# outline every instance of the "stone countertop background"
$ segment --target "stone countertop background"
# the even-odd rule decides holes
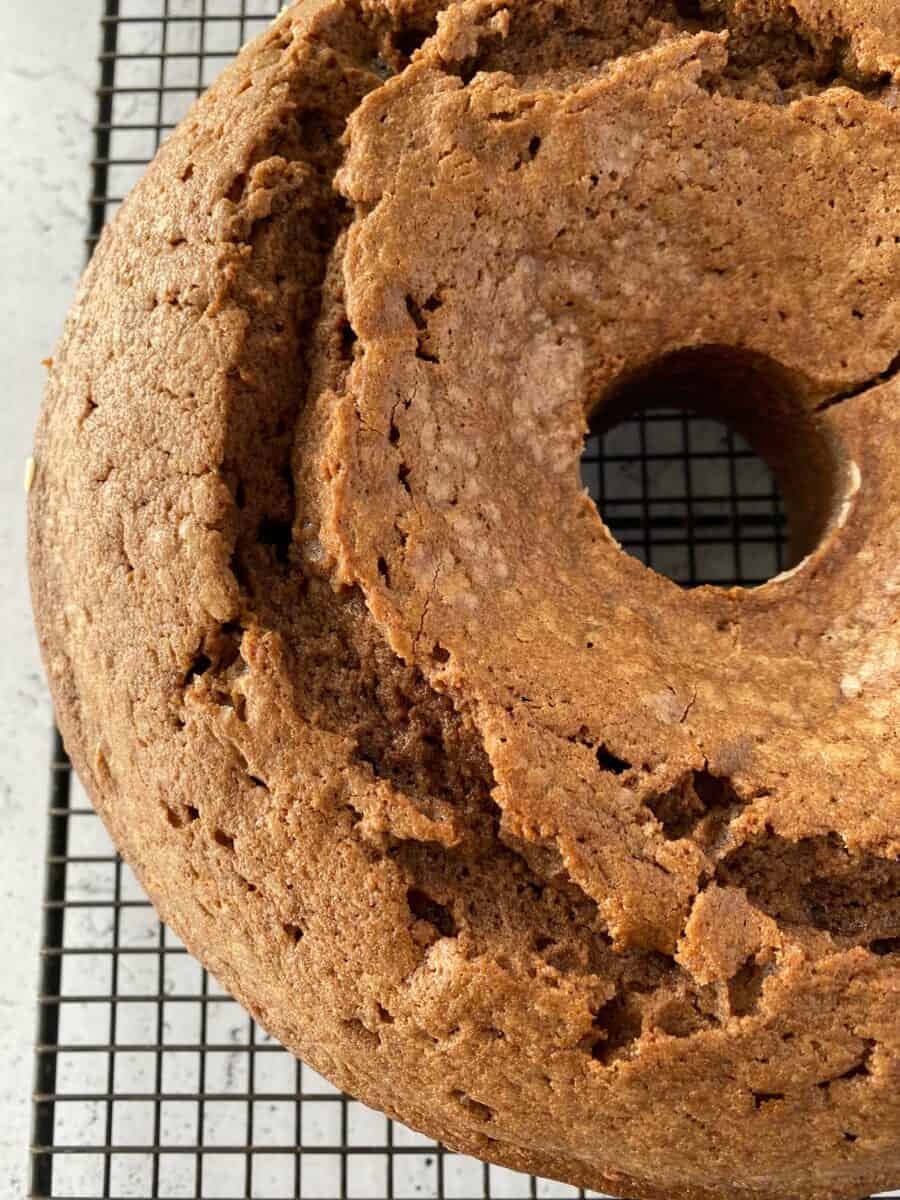
[[[39,935],[52,716],[33,632],[25,566],[25,504],[23,476],[46,373],[40,361],[52,354],[84,260],[99,35],[100,0],[4,0],[0,7],[0,323],[4,334],[0,420],[0,599],[4,648],[0,663],[0,954],[0,1195],[15,1200],[25,1196]]]

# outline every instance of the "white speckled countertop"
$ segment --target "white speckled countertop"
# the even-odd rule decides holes
[[[52,720],[32,628],[24,560],[24,468],[44,381],[41,359],[51,354],[83,262],[99,25],[100,0],[5,0],[0,7],[0,127],[3,131],[0,161],[0,326],[4,331],[2,366],[4,401],[0,408],[0,587],[4,652],[0,658],[0,951],[3,957],[0,993],[0,1196],[16,1200],[26,1194],[26,1165],[29,1124],[43,854]]]

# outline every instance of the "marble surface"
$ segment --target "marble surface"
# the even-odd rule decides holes
[[[4,331],[1,371],[4,401],[0,408],[0,601],[4,650],[0,658],[0,947],[0,1115],[0,1197],[22,1197],[27,1193],[26,1178],[43,854],[46,824],[47,773],[52,723],[32,627],[24,561],[24,469],[44,382],[42,359],[51,354],[83,262],[100,0],[8,0],[0,6],[0,192],[0,326]]]

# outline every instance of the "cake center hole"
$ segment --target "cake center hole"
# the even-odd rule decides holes
[[[581,462],[581,478],[609,529],[624,550],[683,586],[757,587],[802,560],[819,543],[833,513],[836,489],[836,454],[819,422],[804,410],[788,372],[766,357],[724,347],[707,347],[673,354],[618,382],[599,403],[593,415]]]

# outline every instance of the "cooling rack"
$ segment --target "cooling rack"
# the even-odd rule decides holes
[[[52,762],[34,1099],[31,1195],[55,1200],[133,1198],[260,1200],[276,1197],[481,1200],[505,1197],[583,1197],[593,1194],[489,1166],[451,1152],[343,1095],[273,1042],[188,954],[173,933],[160,924],[131,873],[118,857],[73,773],[57,737]],[[786,523],[773,478],[745,443],[719,423],[678,412],[652,410],[587,440],[582,477],[624,548],[681,583],[758,584],[784,566]],[[89,246],[197,93],[210,83],[244,42],[267,26],[280,5],[274,0],[106,0],[102,29]]]

